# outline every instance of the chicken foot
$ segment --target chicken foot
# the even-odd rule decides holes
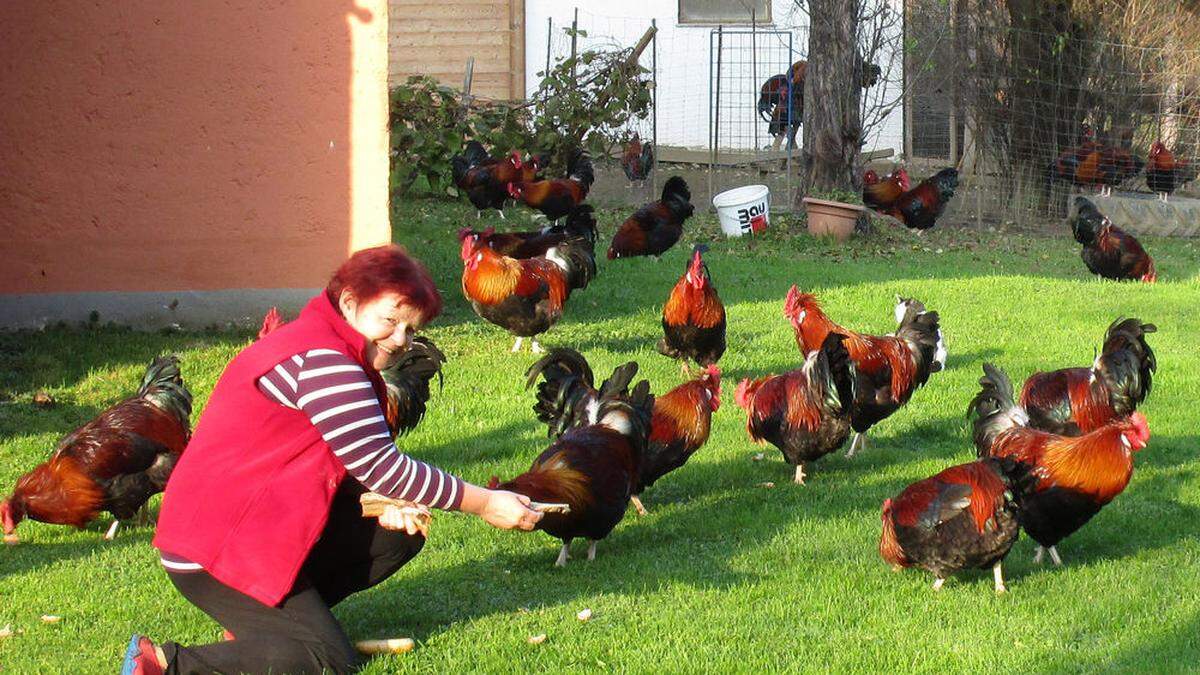
[[[103,538],[107,541],[112,541],[115,537],[117,531],[120,525],[120,520],[114,519],[112,523],[106,532]]]
[[[845,456],[847,458],[853,457],[858,450],[865,449],[866,445],[866,437],[865,433],[858,433],[856,432],[851,445]]]
[[[572,540],[565,540],[561,548],[560,552],[554,564],[555,567],[565,567],[568,559],[570,559],[569,551],[570,541]]]
[[[933,583],[932,587],[934,591],[940,591],[946,579],[938,576]]]
[[[1051,558],[1051,559],[1056,566],[1061,566],[1062,562],[1061,558],[1054,545],[1048,548]],[[1042,564],[1043,556],[1047,549],[1039,544],[1035,550],[1035,555],[1033,561],[1036,564]]]
[[[589,540],[589,545],[587,555],[587,561],[594,561],[596,554],[597,540]]]
[[[994,581],[994,589],[997,594],[1005,593],[1007,589],[1004,583],[1001,565],[1001,561],[997,561],[993,567]]]
[[[795,468],[794,479],[794,483],[802,485],[806,484],[804,480],[806,475],[803,470],[803,464],[797,464]]]
[[[643,504],[640,499],[640,495],[632,495],[630,499],[636,511],[639,516],[644,516],[648,514]]]

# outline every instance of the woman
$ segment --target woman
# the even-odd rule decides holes
[[[394,244],[357,252],[338,269],[324,291],[312,299],[297,318],[239,352],[223,372],[189,443],[166,488],[154,542],[171,581],[183,596],[226,628],[227,642],[191,647],[132,636],[122,673],[203,672],[347,672],[357,665],[355,650],[329,609],[339,601],[388,577],[419,552],[425,541],[407,512],[392,508],[377,520],[364,518],[357,498],[366,490],[444,510],[458,510],[476,515],[497,528],[530,530],[540,518],[523,495],[480,488],[401,453],[391,441],[380,402],[386,400],[380,375],[409,345],[413,334],[441,312],[441,299],[426,269]]]

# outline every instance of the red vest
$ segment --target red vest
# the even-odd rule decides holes
[[[347,471],[303,412],[272,402],[257,387],[257,379],[286,357],[318,348],[337,350],[361,364],[375,384],[376,396],[385,401],[382,379],[365,361],[366,339],[343,319],[323,292],[312,299],[297,318],[248,346],[229,363],[213,390],[190,441],[166,486],[153,546],[199,564],[215,579],[268,605],[275,606],[289,593],[307,556],[324,528],[332,498]]]

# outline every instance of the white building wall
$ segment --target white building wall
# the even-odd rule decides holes
[[[577,48],[581,51],[590,45],[615,42],[625,46],[633,45],[654,18],[658,27],[658,144],[702,148],[709,144],[710,107],[710,34],[714,26],[678,25],[678,0],[609,0],[605,2],[565,2],[561,0],[526,0],[526,90],[531,94],[538,89],[547,58],[547,18],[553,21],[550,49],[552,61],[570,54],[570,39],[562,30],[570,26],[576,6],[579,10],[579,28],[588,32],[587,38],[580,38]],[[726,51],[726,58],[746,62],[725,64],[724,72],[719,146],[746,149],[771,143],[766,123],[758,118],[754,107],[760,83],[771,75],[784,72],[791,61],[807,58],[807,16],[795,10],[793,0],[773,0],[771,24],[760,29],[791,32],[791,56],[780,36],[758,35],[756,63],[752,66],[749,47],[732,56]],[[865,150],[893,148],[898,154],[902,149],[903,110],[899,105],[871,130]],[[893,85],[894,92],[882,86],[871,99],[891,101],[899,97],[899,85]],[[649,120],[638,127],[644,138],[649,136]],[[743,40],[749,45],[749,36],[727,36],[728,41]],[[749,26],[727,26],[725,30],[749,30]],[[641,62],[649,68],[649,52]],[[898,59],[895,80],[900,80]],[[887,0],[899,6],[900,0]]]

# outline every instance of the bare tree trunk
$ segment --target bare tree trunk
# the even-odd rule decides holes
[[[803,124],[803,147],[800,157],[802,190],[798,194],[798,198],[815,191],[845,190],[853,192],[859,189],[857,160],[863,134],[860,110],[862,67],[857,45],[857,19],[859,15],[859,0],[810,0],[808,4],[811,20],[807,69],[805,80]]]

